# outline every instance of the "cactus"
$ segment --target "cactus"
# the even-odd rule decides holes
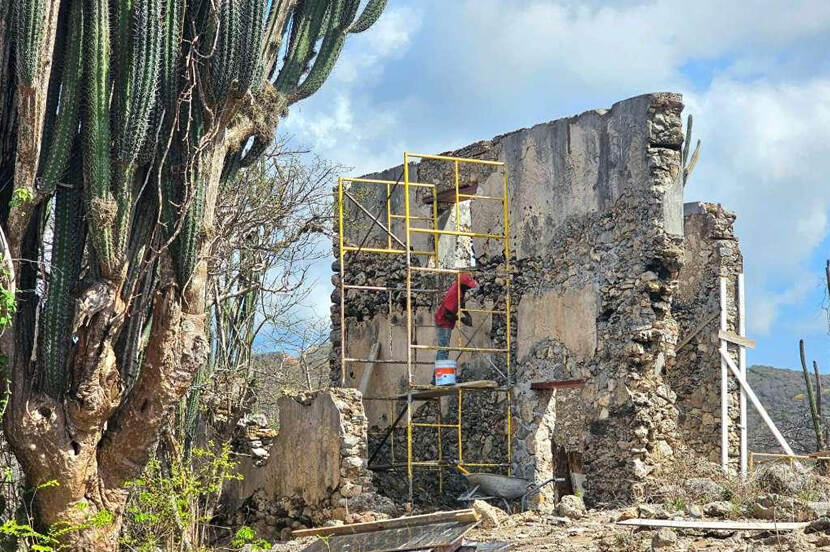
[[[44,148],[43,163],[41,174],[43,192],[48,193],[54,190],[66,167],[71,146],[78,127],[78,113],[80,92],[79,85],[83,67],[82,54],[83,26],[82,3],[74,0],[71,4],[66,27],[66,46],[63,53],[62,63],[54,65],[59,69],[53,73],[53,79],[60,72],[60,79],[56,79],[60,89],[59,108],[52,124],[47,123],[50,148]],[[46,113],[54,113],[54,109],[49,109]],[[53,117],[46,117],[49,122]]]
[[[107,0],[84,0],[84,46],[86,93],[84,116],[84,168],[88,185],[85,190],[90,219],[90,236],[98,258],[99,267],[103,276],[111,276],[115,271],[115,255],[112,230],[117,208],[111,190],[111,149],[109,109],[110,79],[109,6]]]
[[[689,156],[692,134],[693,122],[693,118],[691,114],[687,117],[687,130],[681,157],[681,170],[680,174],[684,189],[687,181],[695,167],[699,158],[701,142],[698,138],[695,149],[690,160]]]
[[[46,0],[16,0],[15,13],[15,37],[17,42],[16,59],[16,71],[20,82],[27,86],[31,86],[35,80],[40,58],[40,53],[44,39],[44,26],[46,19]]]
[[[240,45],[240,30],[242,19],[240,11],[239,0],[221,0],[219,4],[218,24],[216,45],[216,49],[212,56],[212,74],[214,103],[220,104],[225,100],[238,74],[239,66],[238,52]]]
[[[799,342],[799,351],[805,382],[807,396],[813,428],[816,436],[817,446],[818,451],[824,450],[825,446],[825,432],[823,427],[819,405],[813,387],[807,365],[804,342],[802,338]],[[821,386],[816,362],[814,364],[815,374],[817,382],[817,386],[820,392]]]
[[[386,5],[387,0],[369,0],[361,15],[349,28],[349,33],[360,33],[365,31],[373,25],[378,20]]]
[[[77,143],[69,172],[70,186],[62,186],[58,188],[55,196],[54,219],[54,234],[52,250],[51,272],[49,276],[46,300],[43,316],[44,322],[40,336],[44,377],[44,391],[56,398],[63,391],[66,384],[66,371],[72,316],[73,294],[77,285],[81,267],[81,256],[76,253],[83,250],[84,236],[82,213],[82,188],[83,184],[81,162],[80,147]]]
[[[13,179],[0,214],[15,266],[20,302],[13,323],[8,363],[13,392],[6,418],[15,435],[25,435],[34,392],[50,395],[61,410],[51,418],[50,436],[27,435],[34,448],[11,443],[32,481],[60,479],[66,492],[35,500],[34,511],[54,513],[55,518],[34,520],[42,527],[70,516],[85,484],[118,486],[141,473],[141,461],[157,443],[161,415],[177,405],[201,359],[200,315],[204,314],[209,279],[194,277],[202,255],[209,251],[212,219],[221,182],[234,186],[233,176],[258,158],[271,139],[288,105],[315,92],[330,73],[348,32],[359,32],[373,23],[386,2],[370,0],[361,15],[357,0],[0,0],[0,75],[16,79],[3,88],[0,111],[9,151],[0,156],[0,175]],[[154,313],[151,298],[158,298],[156,313],[181,314],[180,331],[196,341],[192,351],[149,323]],[[139,373],[148,343],[169,343],[177,362],[154,364],[156,379],[143,379]],[[66,448],[44,439],[84,434],[71,445],[78,462],[65,462]],[[93,542],[86,529],[60,535],[63,542]],[[109,451],[131,446],[131,463],[116,462]],[[118,517],[99,542],[117,543]],[[123,513],[125,505],[118,493],[111,510]],[[47,219],[54,223],[51,257]],[[240,336],[246,348],[239,358],[246,359],[252,345]],[[79,272],[82,261],[87,265],[81,290]],[[98,447],[98,463],[85,461]],[[162,394],[153,391],[176,379]],[[134,406],[150,404],[140,416]],[[27,198],[10,205],[9,198]]]

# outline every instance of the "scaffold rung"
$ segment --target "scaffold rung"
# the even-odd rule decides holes
[[[423,228],[408,227],[408,232],[427,234],[448,235],[452,236],[465,237],[482,238],[502,240],[506,239],[507,236],[495,234],[460,231],[443,230]]]
[[[473,352],[507,353],[510,350],[503,348],[488,348],[466,347],[443,346],[427,345],[410,344],[410,348],[414,349],[431,350],[445,350],[450,351]]]

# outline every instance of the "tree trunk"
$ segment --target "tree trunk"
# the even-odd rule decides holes
[[[156,447],[160,427],[188,387],[194,373],[207,356],[203,303],[195,302],[195,313],[182,310],[182,295],[176,284],[168,283],[155,297],[152,333],[145,364],[135,385],[121,405],[123,387],[112,347],[126,311],[116,285],[100,281],[85,293],[75,323],[78,342],[71,360],[71,385],[62,403],[30,388],[12,394],[4,427],[11,446],[22,465],[30,487],[35,488],[34,503],[35,515],[44,530],[68,525],[80,527],[60,537],[70,551],[116,551],[118,542],[128,493],[124,483],[139,476]],[[107,511],[109,516],[95,516]]]

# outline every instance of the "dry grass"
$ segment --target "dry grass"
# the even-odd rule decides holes
[[[666,505],[669,510],[682,510],[691,504],[703,504],[715,501],[729,501],[733,506],[733,517],[740,517],[762,495],[774,494],[803,501],[830,501],[830,478],[820,475],[813,466],[792,467],[783,463],[769,463],[758,466],[744,478],[737,475],[724,475],[719,465],[709,462],[701,462],[692,454],[676,454],[670,471],[661,474],[660,485],[648,490],[646,502]]]

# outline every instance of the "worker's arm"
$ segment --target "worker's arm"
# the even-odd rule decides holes
[[[461,318],[461,323],[467,326],[472,326],[472,318],[470,313],[464,310],[465,308],[465,294],[463,293],[467,290],[462,287],[462,291],[460,308],[463,312]]]

